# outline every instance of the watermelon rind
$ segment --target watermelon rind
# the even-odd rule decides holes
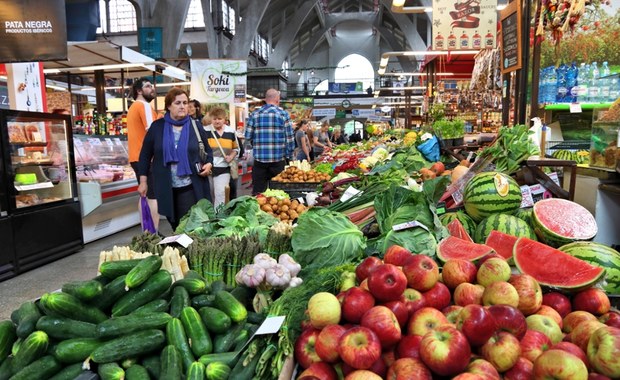
[[[505,174],[498,172],[483,172],[475,175],[466,185],[463,194],[463,204],[466,212],[475,222],[479,222],[490,215],[499,213],[512,214],[520,207],[522,200],[522,195],[520,187],[516,181],[511,177]],[[496,186],[496,179],[500,179],[507,184],[508,188],[505,195],[500,194]]]
[[[495,252],[492,248],[483,244],[480,244],[468,241],[452,236],[448,236],[439,243],[436,248],[437,256],[442,262],[446,262],[447,260],[456,258],[468,260],[473,262],[487,255]]]
[[[473,236],[474,241],[477,243],[485,243],[488,236],[493,229],[504,233],[518,237],[527,237],[533,240],[537,240],[534,230],[523,220],[515,216],[504,214],[494,214],[484,219],[479,223]]]
[[[573,201],[559,198],[549,198],[538,201],[534,204],[533,211],[533,223],[534,231],[540,240],[546,244],[556,248],[580,240],[590,240],[597,234],[598,230],[594,217],[586,208]]]
[[[440,216],[439,218],[443,226],[447,226],[452,220],[457,219],[460,221],[462,225],[470,236],[473,235],[476,228],[476,222],[463,211],[459,210],[455,211],[448,212]]]
[[[527,208],[520,208],[515,211],[513,215],[526,222],[529,226],[533,226],[533,210],[532,206]]]
[[[513,255],[513,249],[518,237],[495,230],[492,230],[485,241],[485,244],[489,246],[495,250],[498,254],[508,261],[508,263],[512,265],[514,264]]]
[[[605,282],[602,287],[609,294],[620,294],[620,253],[616,250],[604,244],[588,241],[578,241],[562,246],[558,249],[575,257],[588,262],[593,265],[603,267],[606,273]]]
[[[470,235],[458,219],[453,219],[446,227],[450,235],[453,236],[472,242],[474,241]]]
[[[513,258],[515,265],[520,272],[531,276],[538,281],[540,285],[560,290],[572,292],[581,290],[590,287],[603,278],[605,274],[605,269],[591,264],[562,251],[539,242],[523,237],[517,240],[513,249]]]

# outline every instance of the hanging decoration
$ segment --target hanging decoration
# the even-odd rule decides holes
[[[573,31],[580,19],[587,10],[586,7],[592,4],[598,4],[602,0],[542,0],[536,33],[538,43],[544,38],[545,31],[550,32],[556,45],[558,46],[562,37],[568,30]]]

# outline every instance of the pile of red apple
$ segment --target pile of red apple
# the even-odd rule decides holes
[[[318,293],[310,299],[302,333],[295,344],[295,359],[304,370],[297,379],[311,380],[436,379],[565,379],[576,380],[620,378],[620,312],[611,309],[609,297],[599,288],[589,288],[570,295],[552,291],[544,294],[538,282],[529,275],[512,273],[509,264],[498,256],[486,257],[475,263],[459,259],[451,259],[444,263],[441,272],[433,259],[424,255],[415,255],[401,246],[391,246],[382,258],[368,257],[356,267],[357,286],[344,290],[340,294]]]

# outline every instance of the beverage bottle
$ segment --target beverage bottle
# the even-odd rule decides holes
[[[444,41],[444,37],[440,34],[439,32],[435,38],[435,46],[436,50],[441,50],[445,49]]]
[[[620,74],[616,73],[613,73],[610,80],[610,93],[609,100],[610,102],[614,102],[620,95],[620,83],[619,76]]]
[[[472,46],[474,50],[480,50],[482,47],[482,37],[476,30],[472,40]]]
[[[557,75],[555,67],[551,66],[549,69],[548,81],[547,94],[546,103],[555,103],[557,91]]]
[[[447,39],[447,46],[448,50],[455,50],[457,47],[457,39],[452,30],[451,32]]]
[[[469,49],[469,37],[464,30],[462,34],[460,37],[460,49],[465,50]]]
[[[92,121],[92,134],[98,135],[99,133],[99,116],[97,110],[93,110]]]
[[[492,33],[488,30],[486,36],[485,34],[484,44],[485,48],[493,48],[494,46],[494,37]]]
[[[568,69],[568,66],[565,64],[561,64],[556,71],[557,78],[556,79],[556,85],[557,91],[555,95],[555,102],[560,103],[565,102],[565,97],[566,99],[568,93],[567,88],[567,81],[566,77]]]
[[[577,80],[578,70],[574,61],[568,69],[566,75],[566,80],[567,94],[565,102],[573,103],[577,101],[577,95],[578,91]]]
[[[578,102],[584,103],[588,101],[587,99],[588,95],[588,83],[589,65],[586,65],[586,63],[581,63],[578,72]]]
[[[614,101],[610,99],[610,70],[608,66],[608,62],[606,60],[601,67],[600,78],[600,101],[603,102]]]
[[[600,91],[599,82],[599,70],[597,64],[597,62],[593,62],[590,69],[589,81],[588,92],[588,102],[594,103],[599,101],[599,89]]]
[[[538,104],[544,104],[545,100],[546,82],[546,72],[547,74],[546,68],[541,68],[539,74],[539,83],[538,100]]]

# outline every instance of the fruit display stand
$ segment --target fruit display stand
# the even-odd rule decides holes
[[[308,193],[316,191],[320,184],[319,182],[281,182],[273,180],[269,182],[269,188],[275,190],[281,190],[285,192],[293,199],[303,198],[305,203],[305,198]]]

